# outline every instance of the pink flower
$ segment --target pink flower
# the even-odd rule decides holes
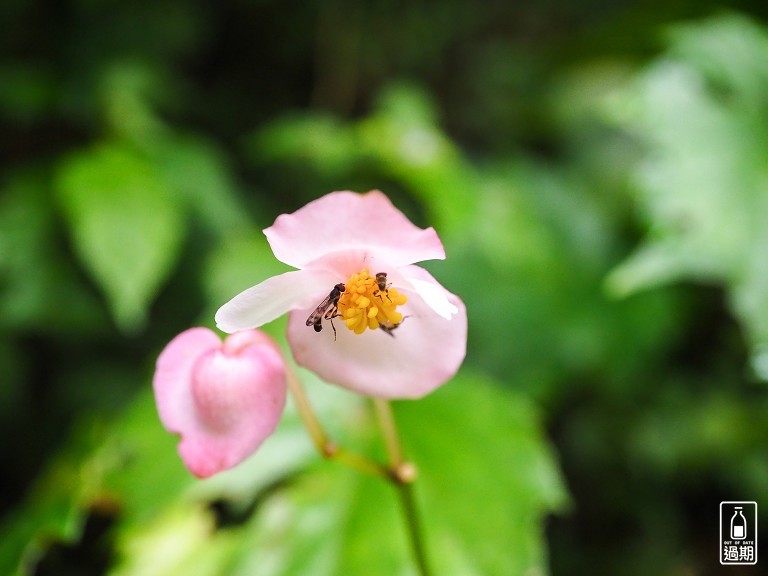
[[[461,300],[441,286],[427,271],[412,264],[425,260],[445,258],[444,249],[434,229],[420,229],[412,223],[378,190],[363,194],[346,191],[331,193],[310,203],[293,213],[279,216],[273,225],[264,231],[275,255],[279,260],[298,269],[271,278],[242,292],[218,310],[216,320],[218,327],[225,332],[256,328],[289,311],[288,341],[297,363],[313,371],[325,380],[363,394],[388,398],[415,398],[427,394],[452,377],[461,365],[466,352],[467,325],[466,310]],[[326,312],[313,319],[309,316],[329,296]]]
[[[178,449],[185,466],[197,477],[204,478],[236,465],[257,449],[276,427],[285,404],[286,380],[284,361],[275,343],[263,332],[251,330],[229,336],[223,343],[217,334],[207,328],[193,328],[180,333],[167,345],[158,358],[153,384],[160,419],[167,430],[182,435]]]

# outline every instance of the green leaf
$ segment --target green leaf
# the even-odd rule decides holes
[[[477,185],[475,172],[456,147],[437,124],[435,106],[426,93],[411,84],[396,84],[384,92],[372,114],[356,123],[342,123],[332,117],[315,113],[287,116],[260,130],[249,139],[247,145],[253,157],[261,161],[294,161],[303,168],[308,164],[321,176],[335,181],[355,178],[357,170],[368,172],[373,165],[380,174],[369,187],[374,187],[376,181],[394,179],[423,201],[431,222],[441,234],[463,234],[463,226],[474,207],[474,191]]]
[[[107,143],[79,153],[64,160],[60,166],[57,180],[59,196],[76,250],[84,265],[107,297],[115,320],[124,331],[137,330],[143,325],[150,302],[174,263],[184,229],[181,208],[171,188],[153,163],[134,149],[119,143]]]
[[[172,576],[178,574],[189,576],[201,576],[222,574],[222,556],[227,554],[227,539],[210,537],[215,528],[212,515],[203,507],[176,504],[160,511],[152,521],[147,523],[131,537],[125,540],[122,552],[128,561],[120,564],[109,573],[113,576],[127,576],[131,575],[152,576]]]
[[[397,417],[408,453],[419,467],[419,480],[415,487],[423,506],[427,534],[436,574],[518,574],[547,572],[543,525],[546,515],[563,508],[568,499],[550,446],[545,439],[537,412],[529,401],[481,378],[464,376],[457,378],[432,395],[418,402],[397,403]]]
[[[464,234],[464,225],[471,216],[476,206],[474,194],[478,185],[475,172],[450,139],[445,135],[436,122],[434,104],[421,90],[411,85],[402,84],[390,87],[381,97],[377,110],[369,117],[358,123],[356,127],[359,146],[364,158],[373,158],[385,176],[400,181],[425,203],[430,215],[430,221],[441,234]]]
[[[297,160],[303,163],[308,163],[321,174],[335,174],[348,168],[355,159],[358,152],[353,130],[333,117],[327,115],[315,113],[311,114],[292,115],[276,120],[258,131],[247,140],[246,146],[253,157],[261,162],[267,162]]]
[[[529,402],[477,377],[459,377],[431,396],[417,402],[397,402],[395,409],[407,455],[418,465],[419,475],[414,490],[427,541],[427,550],[435,574],[500,574],[547,573],[543,526],[545,515],[562,507],[567,499],[551,450],[544,439],[535,409]],[[330,464],[306,475],[273,505],[281,508],[282,531],[264,526],[263,541],[286,543],[278,567],[263,574],[299,575],[304,574],[330,575],[341,574],[373,576],[417,573],[396,489],[382,481]],[[376,438],[379,433],[368,430],[363,437]],[[343,446],[347,439],[340,435],[339,440]],[[365,453],[373,453],[371,444]]]
[[[528,401],[480,378],[460,376],[432,395],[417,402],[400,402],[394,405],[407,455],[418,466],[419,474],[414,490],[427,541],[427,551],[436,574],[520,574],[528,571],[546,573],[546,556],[543,534],[543,517],[565,505],[566,496],[551,450],[544,439],[535,409]],[[337,476],[335,489],[322,500],[337,499],[333,510],[337,517],[325,546],[317,546],[319,550],[336,549],[338,557],[331,570],[319,573],[361,575],[416,574],[400,504],[395,489],[378,480],[345,472]],[[315,557],[288,573],[302,574],[317,561]]]
[[[102,74],[100,88],[103,109],[110,128],[121,138],[134,142],[140,146],[149,144],[167,134],[168,130],[153,109],[153,97],[168,91],[168,87],[163,80],[161,71],[154,66],[136,61],[113,61]]]
[[[175,137],[160,140],[154,150],[159,166],[163,171],[170,185],[174,187],[180,199],[187,203],[202,223],[208,228],[218,234],[230,233],[248,228],[250,224],[248,214],[241,202],[235,183],[225,156],[215,145],[203,139],[189,136]]]
[[[48,466],[45,471],[30,489],[24,501],[19,507],[3,518],[0,527],[0,574],[24,575],[33,574],[33,568],[48,546],[55,542],[72,543],[80,538],[89,506],[98,500],[97,490],[98,476],[93,468],[87,467],[88,457],[97,445],[95,435],[104,429],[82,425],[73,433],[67,446]]]
[[[638,199],[649,227],[646,242],[608,277],[608,288],[620,296],[671,281],[689,279],[724,285],[733,310],[742,323],[753,348],[753,363],[759,375],[768,381],[768,372],[760,359],[768,346],[768,282],[765,271],[768,212],[768,119],[764,96],[768,88],[768,33],[745,18],[727,15],[672,30],[667,54],[641,74],[614,104],[619,124],[643,141],[647,152],[633,173]]]
[[[45,333],[57,331],[70,337],[86,333],[108,320],[95,294],[86,287],[74,264],[58,242],[56,212],[51,200],[50,173],[44,166],[20,170],[9,175],[0,200],[0,305],[0,326]]]
[[[715,87],[727,91],[728,96],[737,100],[739,105],[757,112],[765,106],[765,87],[768,83],[768,68],[766,58],[768,51],[768,36],[764,28],[745,16],[734,13],[729,13],[695,24],[681,25],[671,28],[668,33],[671,56],[690,63],[697,69],[701,70],[711,82],[715,83]]]

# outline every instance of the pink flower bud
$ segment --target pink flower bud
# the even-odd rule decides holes
[[[211,330],[204,328],[192,328],[176,336],[163,350],[157,361],[153,384],[160,419],[167,430],[180,435],[179,452],[186,467],[197,477],[204,478],[237,465],[257,449],[276,427],[285,404],[286,380],[284,361],[275,343],[264,332],[248,330],[229,335],[224,342]]]

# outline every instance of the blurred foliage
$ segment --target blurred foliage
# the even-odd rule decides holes
[[[730,15],[698,26],[680,26],[670,31],[670,51],[641,74],[614,103],[621,126],[635,133],[648,147],[647,158],[632,170],[642,210],[647,214],[650,232],[644,245],[608,279],[613,290],[623,294],[685,277],[726,286],[729,302],[745,327],[754,349],[754,364],[763,379],[768,379],[766,356],[768,349],[768,173],[768,108],[765,104],[768,91],[768,33],[745,18]]]
[[[149,384],[155,357],[170,338],[190,325],[211,325],[216,308],[239,291],[287,268],[275,260],[259,229],[329,190],[382,188],[416,224],[437,228],[449,258],[426,266],[468,305],[470,333],[467,361],[456,379],[427,399],[395,404],[407,453],[421,469],[416,491],[434,564],[439,574],[716,574],[717,506],[720,500],[767,500],[768,378],[768,31],[761,2],[732,3],[740,12],[723,12],[716,3],[691,1],[490,3],[483,9],[459,0],[438,3],[274,2],[9,2],[0,4],[0,311],[0,425],[4,471],[0,514],[0,574],[49,574],[414,574],[394,490],[317,456],[291,408],[276,434],[242,467],[200,482],[186,473],[155,413]],[[382,455],[367,403],[303,374],[331,436],[361,451]],[[265,328],[283,343],[284,319]]]
[[[44,573],[62,573],[62,560],[48,567],[50,538],[72,543],[84,538],[88,521],[100,514],[112,519],[116,561],[115,575],[235,574],[375,574],[412,573],[409,549],[402,531],[394,490],[378,479],[319,461],[296,414],[289,407],[277,432],[257,455],[241,466],[205,481],[194,481],[173,454],[175,441],[157,425],[151,392],[145,389],[117,422],[85,424],[73,447],[41,480],[27,505],[11,518],[0,546],[0,559],[10,574],[16,551],[25,550],[19,573],[28,573],[35,566]],[[433,548],[451,552],[434,560],[441,573],[465,566],[480,574],[543,569],[545,558],[539,531],[531,528],[544,511],[563,505],[565,493],[548,448],[543,444],[535,409],[525,398],[500,391],[480,376],[468,375],[455,380],[452,386],[419,403],[400,403],[396,408],[411,457],[429,463],[416,486],[428,520],[428,537]],[[321,418],[332,423],[334,435],[368,453],[380,453],[370,411],[358,398],[346,392],[325,390],[319,402]],[[324,385],[305,374],[315,389]],[[474,425],[477,418],[489,424],[483,428]],[[486,483],[489,473],[495,479],[491,487]],[[454,423],[450,431],[444,428],[445,421]],[[471,402],[473,411],[463,409]]]

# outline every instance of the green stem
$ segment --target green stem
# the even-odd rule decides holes
[[[431,572],[422,532],[421,521],[413,491],[413,483],[416,478],[416,469],[414,465],[404,459],[400,439],[390,402],[380,398],[373,398],[374,406],[380,425],[390,464],[389,473],[390,478],[397,488],[403,509],[406,526],[409,533],[413,555],[421,576],[430,576]]]
[[[422,531],[421,522],[413,491],[413,486],[412,482],[398,482],[397,486],[405,517],[406,524],[410,535],[412,550],[417,565],[422,576],[430,576],[431,572]]]
[[[388,455],[389,465],[385,467],[363,456],[338,447],[329,437],[320,423],[301,383],[292,368],[287,364],[287,385],[294,399],[301,418],[317,450],[324,458],[336,460],[362,472],[387,479],[395,485],[398,491],[403,508],[406,526],[409,533],[413,555],[421,576],[430,576],[431,572],[422,535],[421,523],[413,492],[413,483],[416,477],[416,467],[404,459],[398,432],[391,406],[387,400],[375,398],[374,404]]]
[[[397,469],[404,461],[403,454],[395,420],[389,401],[381,398],[374,398],[373,402],[380,425],[390,464],[393,470]]]
[[[287,370],[287,385],[294,399],[300,416],[317,450],[324,458],[336,460],[362,472],[380,477],[389,478],[389,470],[383,466],[363,456],[337,446],[326,433],[319,421],[300,381],[290,366],[286,362]]]
[[[380,477],[385,479],[389,479],[389,470],[380,464],[361,455],[341,448],[336,448],[333,453],[326,455],[327,458],[336,460],[360,471],[371,475]]]
[[[331,443],[328,438],[313,410],[301,383],[292,368],[287,364],[286,374],[287,386],[293,396],[300,416],[315,446],[320,453],[324,454]]]

